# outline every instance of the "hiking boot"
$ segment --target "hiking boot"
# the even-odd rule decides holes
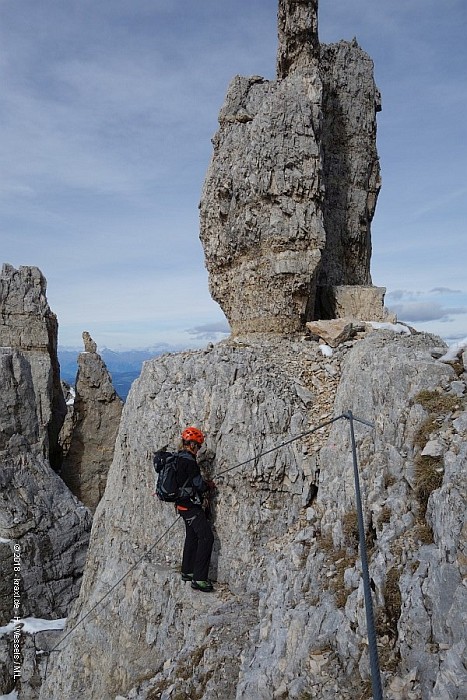
[[[181,577],[183,582],[184,581],[192,581],[193,577],[193,573],[186,574],[182,572]]]
[[[214,591],[213,585],[212,584],[210,580],[202,581],[192,580],[191,584],[191,588],[204,592],[210,592]]]

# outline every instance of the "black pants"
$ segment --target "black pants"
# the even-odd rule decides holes
[[[182,562],[182,573],[187,574],[193,573],[193,580],[203,581],[208,579],[208,574],[214,539],[211,527],[202,508],[194,506],[188,510],[179,512],[185,523],[186,535],[184,546]]]

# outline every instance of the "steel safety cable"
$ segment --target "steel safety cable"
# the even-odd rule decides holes
[[[66,634],[60,641],[56,648],[50,650],[47,654],[61,651],[60,647],[67,637],[91,615],[96,609],[123,581],[136,567],[160,542],[169,532],[173,528],[179,517],[179,515],[170,526],[158,539],[130,568],[96,603]],[[314,428],[283,442],[278,445],[239,463],[215,475],[216,478],[227,472],[245,465],[277,450],[301,438],[311,434],[322,428],[327,426],[346,416],[342,415],[324,422]]]
[[[112,586],[94,605],[63,637],[55,648],[47,652],[45,652],[47,656],[52,653],[62,651],[60,647],[65,640],[80,626],[123,581],[150,552],[161,542],[174,526],[176,522],[181,518],[178,516],[158,539],[154,542],[128,570],[125,574],[118,579]],[[349,419],[349,412],[323,422],[311,429],[280,443],[280,444],[248,459],[234,465],[233,466],[214,475],[216,478],[234,469],[238,468],[280,449],[292,443],[301,438],[314,433],[320,429],[329,425],[343,418]],[[371,424],[352,415],[353,419],[371,426]],[[47,674],[47,665],[45,674]]]
[[[334,418],[328,420],[311,429],[289,439],[259,454],[249,458],[213,475],[213,478],[217,478],[222,475],[228,472],[245,465],[275,451],[276,451],[297,440],[312,434],[320,429],[329,425],[343,418],[347,418],[347,414],[342,414]]]
[[[57,652],[63,650],[58,648],[71,633],[85,621],[91,614],[123,581],[150,552],[155,548],[174,526],[177,521],[179,520],[180,516],[177,517],[168,528],[143,554],[130,568],[127,572],[116,581],[112,586],[95,604],[67,633],[59,642],[58,646],[46,653]]]

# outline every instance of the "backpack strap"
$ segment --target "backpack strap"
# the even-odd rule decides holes
[[[186,480],[183,485],[179,487],[179,493],[186,489],[186,495],[180,495],[179,498],[185,498],[191,501],[196,504],[193,499],[197,499],[197,493],[196,489],[193,484],[189,485],[192,481],[192,477],[188,476]],[[177,459],[177,464],[176,466],[178,471],[178,466],[180,458],[194,461],[196,463],[194,456],[189,453],[184,451],[182,456],[180,451],[176,453]],[[187,492],[190,491],[190,493]]]

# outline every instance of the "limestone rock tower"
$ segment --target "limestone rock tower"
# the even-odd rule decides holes
[[[373,78],[373,62],[353,41],[324,47],[319,44],[317,26],[317,0],[279,0],[277,78],[271,82],[259,76],[233,78],[219,116],[219,129],[213,140],[214,150],[203,188],[200,208],[201,234],[212,295],[225,312],[234,334],[249,332],[292,332],[301,330],[307,320],[348,315],[358,316],[361,294],[367,289],[375,319],[383,316],[383,290],[372,289],[369,267],[371,251],[370,228],[379,189],[379,163],[376,148],[376,113],[380,108],[380,97]],[[359,287],[359,295],[349,294],[348,286]]]
[[[78,355],[78,370],[75,387],[76,395],[74,402],[70,445],[63,462],[61,476],[74,494],[88,507],[94,512],[104,492],[109,468],[113,458],[114,448],[123,406],[123,402],[115,391],[109,371],[97,350],[97,344],[85,330],[82,335],[84,344],[84,351]]]

